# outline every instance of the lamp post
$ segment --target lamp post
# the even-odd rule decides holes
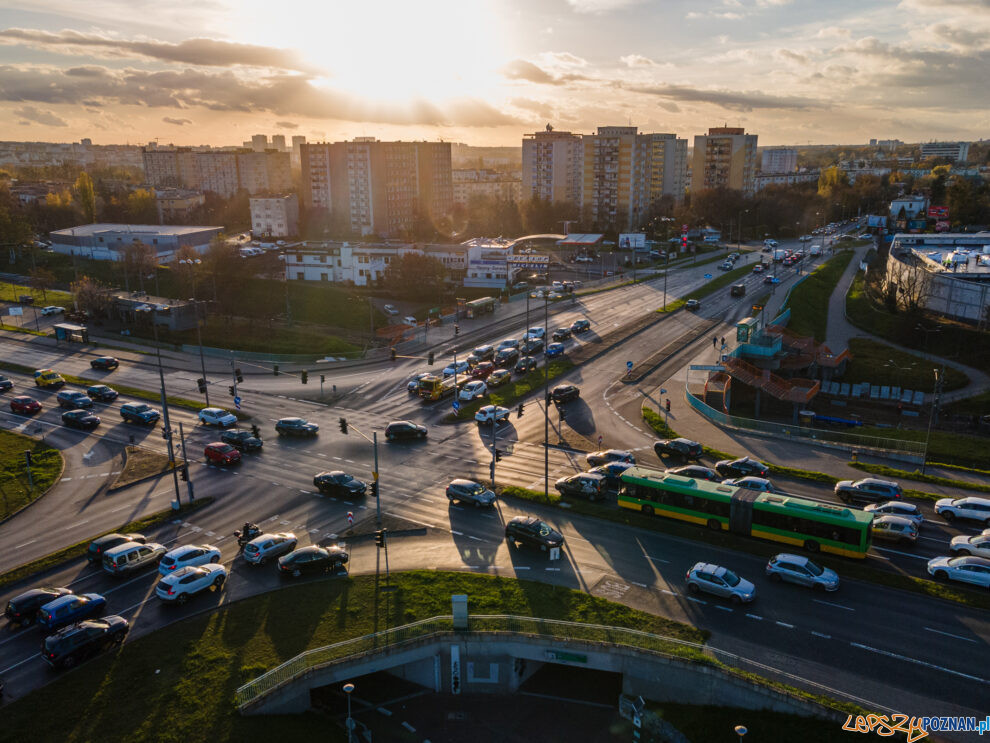
[[[921,472],[925,474],[927,463],[927,456],[929,448],[931,434],[935,417],[938,407],[939,398],[944,377],[944,366],[941,370],[937,368],[933,369],[934,377],[933,398],[930,413]]]
[[[742,725],[738,725],[734,727],[734,731],[739,738],[740,743],[741,743],[744,737],[748,733],[748,729]]]
[[[342,688],[346,695],[348,710],[346,723],[348,743],[352,743],[353,739],[352,733],[354,725],[351,713],[351,696],[355,688],[354,684],[349,682],[345,684]]]
[[[904,377],[903,375],[911,371],[916,366],[916,362],[904,367],[897,364],[892,360],[888,360],[883,366],[895,369],[900,373],[899,386],[903,387],[904,383],[903,381]]]
[[[665,252],[666,259],[665,260],[664,282],[663,297],[663,311],[666,312],[667,286],[667,278],[669,271],[669,264],[670,258],[669,245],[668,245]]]
[[[737,223],[737,252],[741,252],[741,223],[743,214],[748,214],[749,209],[744,209],[739,212]]]
[[[925,334],[924,349],[925,357],[927,358],[929,351],[929,334],[934,333],[939,333],[942,329],[938,327],[932,328],[927,328],[919,323],[916,327],[917,330]]]
[[[192,290],[194,299],[196,295],[196,266],[201,265],[202,261],[198,258],[190,258],[188,259],[179,259],[178,263],[182,265],[189,266],[192,278]]]
[[[546,355],[546,341],[544,341],[544,398],[545,430],[544,443],[545,463],[544,491],[545,499],[549,502],[549,398],[548,377],[549,360]],[[548,311],[549,301],[546,291],[544,297],[545,321],[544,327],[545,333],[549,326],[548,319]]]

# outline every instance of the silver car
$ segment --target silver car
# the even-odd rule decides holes
[[[891,514],[882,514],[874,517],[871,527],[871,535],[874,540],[879,540],[895,542],[902,544],[912,545],[916,543],[918,536],[918,525],[908,518]]]
[[[724,567],[698,561],[688,572],[686,576],[689,592],[694,593],[703,592],[710,593],[723,598],[728,598],[734,603],[748,603],[754,601],[756,594],[756,590],[753,584]]]
[[[446,495],[449,502],[453,503],[454,501],[472,503],[477,507],[490,507],[494,505],[496,498],[495,493],[477,482],[465,479],[455,479],[449,483],[446,489]]]
[[[905,518],[910,520],[920,529],[925,520],[924,514],[921,511],[918,506],[913,503],[897,500],[892,500],[879,503],[866,505],[863,510],[874,514],[878,516],[883,515],[890,515]]]
[[[960,535],[953,538],[950,543],[950,549],[954,554],[965,555],[973,555],[985,558],[990,558],[990,535],[984,533],[975,536]]]
[[[818,565],[806,557],[788,553],[782,553],[771,558],[766,567],[766,574],[771,580],[776,582],[785,581],[825,591],[834,591],[839,589],[839,576],[832,570]]]
[[[753,476],[748,476],[744,477],[723,480],[722,484],[727,485],[731,485],[739,488],[775,494],[781,493],[773,484],[769,479]]]
[[[272,559],[293,551],[297,545],[297,538],[293,533],[285,532],[283,533],[265,533],[250,541],[244,548],[244,557],[247,562],[258,565],[262,565]]]
[[[927,565],[928,572],[937,580],[952,580],[978,586],[984,588],[990,588],[990,560],[984,558],[972,556],[949,557],[945,556],[931,559]]]

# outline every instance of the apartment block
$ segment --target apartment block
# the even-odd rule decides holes
[[[166,189],[155,191],[155,198],[160,224],[177,224],[186,221],[197,209],[205,203],[205,197],[203,192],[183,189]]]
[[[726,188],[738,190],[753,194],[755,187],[757,141],[758,137],[754,134],[746,134],[743,128],[727,127],[712,127],[706,135],[695,135],[691,187],[694,193],[705,189]]]
[[[194,150],[190,148],[145,148],[143,152],[146,179],[155,188],[181,188],[213,192],[227,198],[234,195],[239,189],[245,189],[251,194],[267,192],[281,192],[292,188],[289,154],[274,151],[254,152],[247,150]]]
[[[524,136],[522,143],[522,199],[539,199],[555,203],[569,203],[580,204],[582,199],[584,146],[581,135],[555,130],[548,124],[545,131]]]
[[[944,158],[948,158],[958,162],[964,162],[968,160],[968,155],[970,146],[970,142],[931,142],[921,144],[921,158],[926,159],[931,157]]]
[[[519,202],[522,192],[521,180],[518,174],[509,174],[487,169],[457,169],[452,171],[453,200],[455,204],[466,205],[473,197],[482,197],[495,200]]]
[[[290,158],[288,153],[270,149],[263,152],[243,152],[237,154],[237,163],[240,187],[246,189],[249,194],[258,194],[267,192],[276,193],[292,189]]]
[[[760,171],[765,174],[777,174],[792,173],[797,170],[797,150],[793,148],[768,148],[763,150],[762,155]]]
[[[276,237],[291,237],[299,234],[299,206],[298,197],[294,194],[251,197],[250,206],[252,232],[255,237],[263,236]]]

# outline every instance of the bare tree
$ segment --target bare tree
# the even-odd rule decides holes
[[[96,280],[83,275],[78,281],[73,282],[70,286],[78,309],[87,312],[90,316],[99,317],[104,317],[108,315],[112,300],[109,287]]]
[[[29,273],[31,288],[36,291],[41,291],[43,295],[43,301],[47,302],[47,290],[52,287],[56,280],[54,273],[47,269],[43,268],[34,268]]]

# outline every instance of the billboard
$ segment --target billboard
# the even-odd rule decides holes
[[[945,206],[932,206],[928,208],[928,217],[937,220],[949,220],[949,209]]]
[[[509,267],[532,268],[547,268],[549,264],[549,256],[532,254],[526,254],[522,255],[514,255],[506,256],[505,262]]]
[[[618,246],[619,250],[640,250],[644,251],[647,249],[646,242],[646,237],[645,233],[623,233],[619,235]]]
[[[882,228],[886,227],[886,217],[884,216],[869,215],[867,218],[867,223],[868,227],[878,227]]]
[[[945,220],[938,220],[935,225],[935,232],[946,232],[950,231],[950,223]]]

